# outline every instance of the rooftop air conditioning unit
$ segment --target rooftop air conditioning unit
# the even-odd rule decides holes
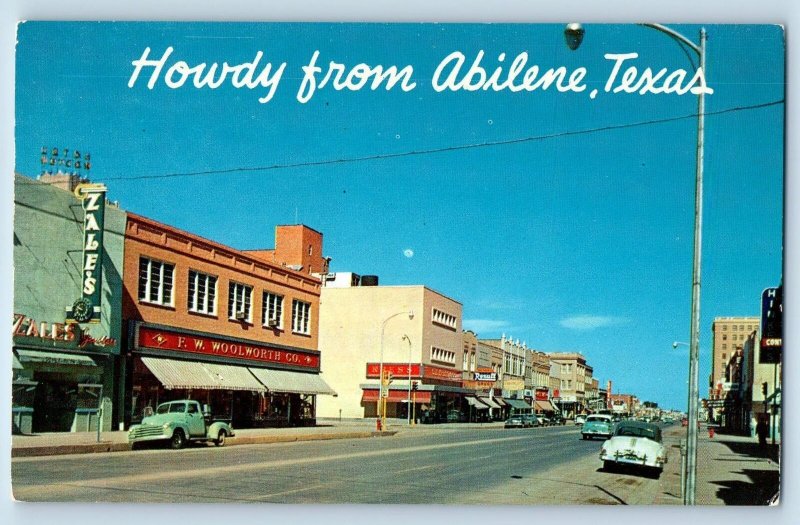
[[[247,316],[245,311],[240,311],[235,313],[235,319],[239,321],[243,321],[247,319]]]

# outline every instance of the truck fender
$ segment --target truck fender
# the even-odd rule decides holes
[[[220,430],[225,430],[227,436],[231,436],[232,434],[230,427],[226,423],[222,422],[213,422],[209,427],[207,433],[207,437],[210,439],[217,439],[219,434]]]
[[[187,425],[179,423],[177,423],[172,426],[171,431],[168,437],[171,439],[174,432],[178,429],[182,430],[185,437],[187,441],[191,439],[191,436]]]

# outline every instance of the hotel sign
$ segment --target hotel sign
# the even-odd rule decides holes
[[[782,358],[782,334],[783,330],[782,299],[782,286],[777,288],[767,288],[762,293],[761,324],[761,335],[759,361],[760,364],[771,364],[780,363]]]
[[[280,349],[249,342],[236,342],[212,337],[189,334],[151,327],[139,326],[136,344],[138,348],[166,350],[241,359],[262,363],[280,364],[307,369],[318,370],[320,365],[320,356],[315,353],[307,353],[297,350]]]
[[[71,307],[67,307],[66,316],[67,322],[88,323],[99,323],[101,315],[102,264],[103,254],[103,241],[105,198],[107,188],[101,184],[80,184],[75,189],[75,195],[83,202],[84,217],[83,254],[81,268],[81,297],[76,300]]]

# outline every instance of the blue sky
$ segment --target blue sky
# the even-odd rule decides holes
[[[464,326],[489,339],[505,333],[543,351],[580,351],[603,383],[669,407],[686,408],[686,347],[672,348],[671,342],[689,340],[696,121],[691,118],[595,132],[573,132],[687,116],[696,111],[696,96],[609,94],[602,89],[613,64],[603,54],[638,52],[637,68],[692,69],[678,44],[656,31],[633,25],[587,25],[583,46],[572,52],[564,44],[562,25],[216,24],[28,23],[19,27],[16,76],[16,171],[33,177],[40,172],[39,152],[42,145],[76,148],[92,152],[92,179],[109,185],[109,196],[124,208],[241,249],[273,247],[275,224],[304,223],[324,233],[325,253],[333,258],[332,270],[380,275],[381,284],[425,284],[464,304]],[[784,107],[779,104],[707,116],[706,137],[700,391],[704,395],[710,368],[711,322],[715,316],[759,315],[760,291],[781,281]],[[784,40],[778,26],[712,26],[708,28],[707,82],[716,92],[705,99],[710,113],[783,100]],[[505,66],[523,50],[540,68],[586,66],[588,92],[434,92],[429,83],[437,63],[457,49],[470,59],[483,49],[487,68],[506,52]],[[163,81],[148,91],[144,71],[133,89],[127,86],[135,61],[148,46],[154,58],[174,46],[173,59],[198,62],[249,62],[261,49],[264,62],[288,64],[273,100],[259,104],[265,90],[166,88]],[[322,62],[412,65],[417,86],[413,91],[318,91],[306,105],[295,100],[302,69],[316,49]],[[507,143],[414,155],[390,155],[494,142]],[[137,178],[238,168],[246,170],[184,177]],[[699,26],[673,26],[696,42]],[[309,165],[303,164],[389,155],[378,159]],[[266,170],[248,168],[287,164],[295,167]],[[594,100],[586,93],[601,90]]]

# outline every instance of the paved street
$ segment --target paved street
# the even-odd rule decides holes
[[[601,441],[581,441],[578,427],[570,426],[527,429],[449,429],[423,428],[382,439],[354,439],[216,448],[197,447],[181,451],[162,449],[52,457],[18,458],[12,461],[12,477],[15,498],[27,501],[186,502],[362,503],[529,504],[638,504],[678,502],[660,500],[663,483],[670,481],[666,471],[658,481],[633,473],[608,473],[601,471],[597,454]]]

